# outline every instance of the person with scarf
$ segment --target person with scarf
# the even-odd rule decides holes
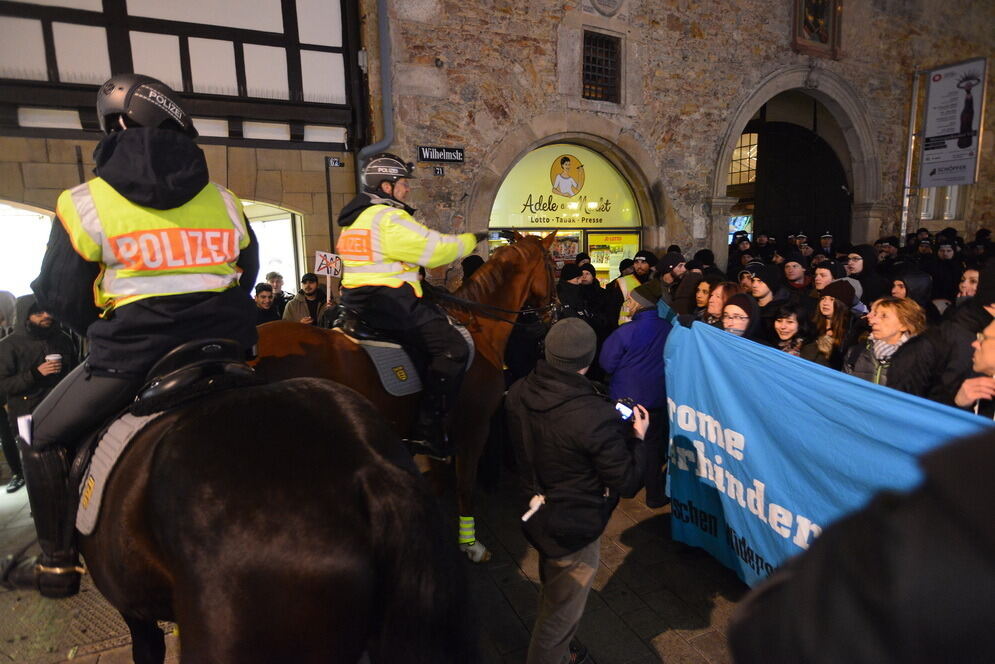
[[[870,323],[870,333],[865,344],[856,344],[846,352],[843,368],[844,372],[883,386],[888,384],[889,374],[916,371],[914,345],[908,345],[911,340],[926,330],[926,319],[924,311],[914,300],[907,298],[886,297],[873,302],[869,317]]]
[[[773,316],[773,328],[770,339],[774,347],[791,355],[828,366],[828,359],[819,353],[817,344],[814,340],[814,334],[810,318],[803,307],[797,304],[789,302],[784,302],[778,307]]]

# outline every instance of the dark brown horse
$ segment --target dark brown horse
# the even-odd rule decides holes
[[[474,636],[466,621],[466,594],[457,548],[450,543],[434,496],[419,476],[386,460],[400,456],[409,464],[395,434],[381,421],[368,402],[349,388],[322,380],[305,378],[222,392],[160,417],[142,431],[125,451],[106,488],[103,514],[93,535],[81,538],[80,548],[97,587],[125,619],[132,633],[135,663],[162,664],[165,642],[155,620],[178,622],[183,664],[245,664],[281,662],[328,662],[355,664],[366,650],[373,662],[473,662]]]
[[[472,561],[481,562],[491,557],[486,548],[474,538],[473,497],[478,464],[488,433],[490,419],[500,402],[504,389],[502,370],[504,353],[518,311],[528,303],[547,310],[555,295],[554,269],[549,252],[556,231],[544,238],[517,235],[511,244],[498,249],[454,295],[480,305],[449,306],[452,315],[466,323],[475,343],[475,357],[463,381],[460,397],[452,411],[450,435],[456,446],[457,499],[460,515],[460,546]],[[373,365],[364,351],[340,332],[297,323],[280,321],[260,326],[257,371],[271,381],[297,376],[324,377],[351,386],[372,401],[399,434],[404,435],[413,422],[420,396],[394,397],[385,391]]]

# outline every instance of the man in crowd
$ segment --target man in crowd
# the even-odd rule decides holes
[[[615,323],[621,325],[631,320],[630,314],[624,310],[622,305],[632,290],[650,279],[652,270],[657,263],[656,255],[647,250],[640,250],[633,258],[633,272],[628,275],[621,276],[612,282],[607,289],[605,312],[605,316],[609,324]]]
[[[301,277],[301,288],[297,295],[291,300],[287,304],[283,314],[283,319],[310,325],[317,325],[322,314],[328,307],[324,293],[318,284],[318,278],[314,273],[308,272]]]
[[[10,430],[3,436],[5,456],[13,473],[6,492],[11,493],[21,488],[25,482],[17,448],[13,442],[17,435],[17,418],[32,413],[36,407],[55,386],[75,365],[76,350],[70,336],[61,330],[52,315],[37,304],[33,295],[18,297],[13,333],[0,340],[0,393],[6,396]]]
[[[280,273],[273,271],[266,274],[265,280],[272,288],[273,296],[273,305],[278,317],[282,318],[287,304],[292,297],[283,291],[284,279]]]
[[[261,282],[255,286],[255,294],[254,299],[257,309],[257,325],[272,321],[281,320],[274,305],[274,290],[273,286],[265,282]]]
[[[819,237],[819,247],[815,253],[830,259],[835,258],[836,252],[834,246],[834,237],[831,232],[827,230]]]
[[[523,527],[540,554],[540,578],[542,583],[538,612],[529,647],[527,664],[561,664],[584,661],[587,653],[578,648],[571,656],[570,643],[578,627],[599,562],[600,537],[620,496],[631,497],[639,490],[645,461],[644,439],[649,420],[645,408],[635,405],[631,427],[621,419],[611,400],[599,394],[586,376],[596,351],[596,335],[589,325],[578,319],[565,319],[554,324],[546,338],[545,361],[541,361],[533,372],[512,386],[506,399],[510,430],[519,450],[524,483],[530,495],[545,496],[545,502]],[[538,496],[530,504],[539,505]]]

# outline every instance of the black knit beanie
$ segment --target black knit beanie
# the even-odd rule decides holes
[[[595,355],[597,342],[596,334],[591,326],[579,318],[567,318],[554,324],[545,338],[545,359],[551,366],[564,371],[574,373],[591,365]]]

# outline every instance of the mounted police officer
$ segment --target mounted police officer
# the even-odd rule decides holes
[[[362,170],[363,191],[344,208],[339,217],[339,224],[345,228],[337,242],[337,251],[344,263],[341,297],[343,305],[374,327],[392,332],[405,344],[415,348],[430,356],[428,370],[423,378],[424,392],[418,417],[408,440],[413,451],[444,459],[452,454],[445,431],[448,410],[454,400],[469,352],[465,341],[437,307],[424,301],[418,267],[431,268],[444,265],[471,253],[478,242],[486,238],[486,233],[442,234],[419,223],[412,216],[415,211],[404,202],[410,191],[408,180],[413,177],[411,165],[392,154],[382,153],[372,157]]]
[[[249,352],[256,342],[255,313],[251,292],[258,266],[258,251],[239,199],[225,188],[210,182],[204,154],[194,141],[198,134],[174,91],[156,79],[133,74],[113,76],[98,91],[97,115],[105,136],[95,150],[95,178],[61,194],[40,276],[31,284],[41,306],[89,338],[89,358],[66,377],[35,410],[32,435],[19,441],[30,501],[42,554],[37,560],[7,561],[3,576],[8,585],[36,587],[48,597],[65,597],[78,592],[80,573],[70,502],[76,491],[67,481],[71,450],[87,434],[125,407],[134,397],[154,363],[179,344],[202,338],[231,338]]]

